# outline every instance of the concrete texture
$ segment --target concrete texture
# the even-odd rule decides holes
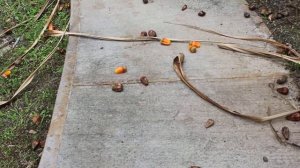
[[[40,167],[58,167],[65,168],[78,167],[109,168],[113,167],[140,168],[151,168],[164,167],[187,168],[193,165],[204,167],[298,167],[300,161],[298,149],[280,145],[273,136],[268,123],[258,124],[229,115],[217,109],[198,97],[179,80],[172,68],[173,59],[180,51],[186,54],[184,69],[194,85],[217,101],[236,110],[246,113],[264,116],[269,105],[274,113],[293,109],[290,105],[271,91],[268,85],[280,75],[288,73],[279,61],[236,53],[219,49],[214,45],[204,44],[196,54],[189,54],[186,44],[173,44],[167,48],[156,42],[145,43],[141,42],[130,43],[99,41],[72,37],[69,44],[63,76],[49,132]],[[233,35],[257,35],[268,38],[268,32],[255,13],[251,13],[252,17],[246,20],[242,14],[247,10],[246,2],[237,0],[222,1],[218,0],[208,1],[191,0],[187,1],[155,0],[146,5],[140,1],[78,0],[72,2],[71,31],[108,36],[139,36],[141,31],[153,29],[161,36],[166,37],[224,41],[229,43],[228,39],[202,32],[164,23],[165,21],[195,25]],[[288,125],[292,132],[291,141],[300,142],[298,129],[300,124],[279,119],[273,122],[277,129]],[[114,81],[123,81],[125,89],[122,93],[112,92],[110,84]],[[128,73],[120,75],[114,75],[114,68],[122,65],[128,66]],[[148,76],[151,85],[146,87],[137,82],[140,76]],[[229,41],[253,45],[264,48],[268,47],[263,44],[234,40]],[[204,128],[204,124],[210,118],[215,120],[215,126],[208,129]],[[208,12],[204,18],[197,16],[199,9]],[[186,3],[190,8],[182,13],[181,8]],[[268,158],[270,162],[263,162],[263,155]]]

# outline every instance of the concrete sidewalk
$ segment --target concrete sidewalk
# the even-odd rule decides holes
[[[268,123],[260,124],[244,120],[227,114],[217,109],[198,97],[181,82],[172,68],[172,62],[175,56],[182,51],[186,56],[184,69],[194,85],[215,100],[238,111],[255,115],[265,116],[268,105],[274,113],[293,109],[290,105],[275,95],[267,85],[279,76],[288,73],[279,61],[222,50],[212,45],[204,44],[195,55],[188,52],[187,44],[175,43],[168,47],[163,46],[156,42],[113,42],[71,37],[70,39],[64,71],[46,144],[40,164],[41,168],[57,167],[66,168],[82,167],[117,168],[188,168],[194,164],[205,168],[242,167],[286,167],[295,168],[300,164],[299,149],[281,145],[276,141]],[[155,0],[146,5],[140,0],[131,1],[119,0],[72,0],[71,31],[107,36],[119,36],[126,37],[139,36],[140,32],[153,29],[162,37],[224,41],[230,40],[225,38],[175,25],[166,24],[165,21],[194,25],[233,35],[252,35],[268,37],[268,31],[256,14],[251,12],[251,18],[247,19],[242,15],[247,9],[246,2],[239,0],[191,0],[187,1]],[[287,126],[293,131],[299,130],[300,123],[287,122],[283,119],[274,121],[274,125],[279,129],[283,126]],[[124,91],[120,93],[112,92],[110,84],[114,81],[124,82]],[[128,73],[120,75],[114,74],[114,68],[123,65],[128,66]],[[147,88],[136,81],[142,76],[148,76],[150,84]],[[215,126],[207,129],[203,126],[209,118],[216,120]],[[293,132],[291,139],[296,142],[300,141],[299,132]],[[196,14],[202,9],[208,14],[202,18]],[[253,43],[231,39],[230,42],[249,44]],[[185,3],[190,8],[184,12],[180,10]],[[263,162],[264,155],[268,158],[269,162]],[[254,43],[265,48],[264,44]]]

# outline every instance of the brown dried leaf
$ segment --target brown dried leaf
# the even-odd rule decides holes
[[[32,118],[32,122],[37,125],[39,125],[41,121],[42,117],[38,114],[35,114]]]
[[[33,142],[32,140],[32,148],[33,150],[37,149],[39,145],[39,141],[34,140]]]
[[[210,119],[209,118],[205,125],[205,128],[208,128],[214,125],[214,120]]]
[[[285,127],[282,128],[282,133],[283,137],[287,140],[289,140],[290,134],[289,128],[285,126]]]

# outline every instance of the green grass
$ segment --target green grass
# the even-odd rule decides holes
[[[42,149],[33,150],[30,143],[34,140],[45,140],[50,122],[59,83],[63,67],[64,59],[64,55],[58,52],[52,57],[40,71],[28,88],[24,91],[10,104],[0,109],[0,168],[25,167],[32,164],[36,167],[40,158],[39,155],[42,151]],[[24,61],[17,68],[13,69],[11,77],[7,79],[0,78],[0,100],[5,100],[12,96],[20,85],[41,62],[53,48],[58,40],[58,38],[52,37],[43,37],[35,48],[29,53]],[[0,0],[0,26],[8,28],[29,18],[34,16],[44,4],[46,0]],[[51,12],[54,6],[54,2],[48,9],[40,20],[30,22],[25,25],[14,30],[12,36],[16,38],[21,37],[21,41],[16,48],[0,58],[0,71],[9,65],[31,45],[37,37]],[[57,28],[62,30],[67,24],[69,17],[69,11],[66,9],[58,12],[54,19],[53,23]],[[40,114],[42,117],[42,121],[38,126],[31,122],[31,117],[35,114]],[[65,38],[59,48],[66,48],[67,42]],[[34,135],[27,133],[31,129],[39,132]]]

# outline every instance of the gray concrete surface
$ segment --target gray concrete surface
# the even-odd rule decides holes
[[[110,168],[116,167],[137,168],[154,168],[163,167],[187,168],[193,165],[204,167],[254,167],[281,167],[297,168],[300,162],[300,150],[287,146],[282,146],[276,141],[267,123],[260,124],[244,120],[227,114],[215,108],[198,97],[179,80],[172,68],[172,60],[180,51],[186,54],[186,62],[183,67],[194,85],[214,99],[225,105],[248,114],[265,115],[269,105],[273,113],[293,109],[290,105],[270,90],[268,83],[273,82],[278,76],[288,73],[280,61],[221,50],[212,45],[204,44],[196,54],[190,54],[186,44],[173,44],[168,47],[162,46],[158,43],[133,43],[111,42],[71,37],[68,49],[64,71],[49,132],[40,167],[54,167],[69,168],[73,167]],[[228,41],[228,39],[202,32],[164,23],[165,21],[196,25],[234,35],[257,35],[268,38],[268,31],[256,14],[251,12],[252,17],[246,20],[242,14],[247,10],[246,1],[234,0],[223,1],[219,0],[208,1],[191,0],[187,1],[155,0],[144,6],[143,1],[106,0],[80,0],[72,2],[71,31],[110,36],[138,36],[142,30],[155,29],[160,36],[165,37]],[[288,125],[292,131],[292,140],[300,143],[299,124],[280,119],[273,122],[277,129]],[[114,81],[123,81],[125,89],[122,93],[112,92],[109,84]],[[114,67],[125,65],[129,68],[126,74],[114,75]],[[140,76],[147,76],[151,83],[146,87],[137,82]],[[210,117],[217,123],[211,128],[207,129],[203,126]],[[197,16],[198,10],[205,10],[208,14],[202,18]],[[190,8],[184,12],[180,11],[184,3]],[[235,42],[252,45],[253,43],[235,40],[229,42]],[[270,162],[263,162],[263,155],[268,158]],[[263,44],[255,43],[263,48],[268,47]]]

